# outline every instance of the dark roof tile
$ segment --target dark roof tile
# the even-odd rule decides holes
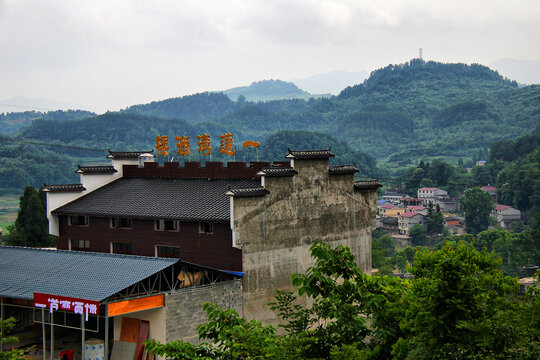
[[[284,158],[297,159],[303,160],[306,159],[328,159],[335,156],[331,151],[331,149],[325,150],[303,150],[295,151],[288,148],[289,153]]]
[[[329,166],[329,174],[332,175],[342,175],[353,174],[359,172],[359,170],[353,165],[338,165],[336,166]]]
[[[142,154],[148,153],[152,154],[154,150],[153,149],[149,151],[138,151],[124,152],[114,151],[108,150],[109,154],[106,158],[113,159],[136,159]]]
[[[229,200],[225,194],[229,187],[242,188],[254,188],[260,186],[260,179],[203,179],[175,178],[171,179],[151,178],[121,178],[54,210],[52,213],[56,215],[70,215],[117,216],[139,218],[147,218],[176,219],[190,221],[229,221],[230,215],[230,205]]]
[[[379,183],[378,179],[374,179],[372,180],[356,181],[354,184],[354,189],[357,190],[375,190],[383,186]]]
[[[55,184],[57,185],[49,184],[51,185],[44,184],[44,189],[41,191],[48,192],[81,192],[86,190],[87,189],[82,186],[82,184]]]
[[[75,172],[81,174],[110,174],[115,173],[118,171],[112,166],[82,166],[78,165],[78,170]]]
[[[253,188],[232,188],[227,191],[226,195],[236,197],[247,197],[264,196],[270,193],[269,191],[262,187],[257,187]]]
[[[264,168],[260,170],[257,174],[257,175],[261,175],[271,177],[287,177],[294,176],[298,174],[298,172],[291,167],[273,167],[269,168]]]

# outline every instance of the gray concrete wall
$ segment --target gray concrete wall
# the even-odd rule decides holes
[[[197,326],[207,322],[206,312],[203,311],[202,304],[206,302],[216,303],[224,308],[234,308],[240,315],[242,312],[242,280],[238,279],[209,285],[182,289],[165,295],[166,342],[180,339],[192,343],[199,343],[197,330]]]
[[[237,246],[243,250],[244,292],[244,316],[249,319],[255,318],[267,324],[276,324],[277,320],[274,313],[268,309],[266,304],[274,299],[274,288],[291,289],[290,278],[292,273],[303,272],[314,263],[310,256],[309,247],[316,241],[323,241],[334,245],[344,245],[350,247],[360,267],[369,274],[371,270],[371,232],[375,225],[376,207],[376,190],[354,191],[353,175],[328,175],[328,160],[295,160],[294,166],[299,174],[293,177],[265,177],[265,187],[271,193],[261,197],[235,197],[233,203],[234,210],[233,229]]]

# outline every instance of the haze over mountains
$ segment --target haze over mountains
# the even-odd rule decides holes
[[[93,161],[103,161],[105,150],[144,150],[154,148],[156,134],[168,135],[173,156],[175,136],[190,136],[192,140],[192,160],[207,160],[196,153],[196,136],[204,133],[211,134],[215,151],[211,160],[233,160],[219,154],[219,134],[233,132],[236,145],[246,140],[261,141],[259,159],[274,160],[285,154],[287,148],[334,148],[338,156],[334,163],[356,163],[363,176],[378,176],[383,171],[391,173],[420,160],[444,159],[454,163],[472,161],[473,154],[484,153],[493,142],[529,134],[540,124],[540,85],[518,86],[517,82],[505,79],[496,72],[482,65],[445,64],[414,59],[407,63],[388,66],[373,72],[366,81],[346,88],[336,96],[318,98],[251,101],[242,92],[252,95],[264,90],[265,94],[306,94],[294,84],[278,80],[255,82],[250,86],[237,89],[233,96],[212,92],[196,94],[131,106],[119,112],[110,112],[100,115],[81,111],[40,113],[25,112],[0,116],[0,133],[11,137],[9,143],[4,139],[0,154],[0,181],[4,188],[15,189],[27,183],[38,186],[44,183],[77,181],[73,169],[77,164]],[[256,152],[237,148],[236,159],[256,160]],[[29,142],[56,143],[60,147],[30,146]],[[72,147],[95,149],[99,151],[72,150]]]

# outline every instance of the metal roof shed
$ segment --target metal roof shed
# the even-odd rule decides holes
[[[116,304],[120,301],[128,302],[184,288],[215,283],[239,278],[242,274],[221,271],[188,263],[177,259],[101,253],[41,249],[18,247],[0,246],[0,295],[3,309],[5,299],[34,300],[34,293],[51,294],[56,296],[83,299],[99,302],[105,309],[102,313],[107,325],[111,311],[109,304]],[[84,321],[80,326],[84,331]],[[106,325],[106,339],[108,330]]]

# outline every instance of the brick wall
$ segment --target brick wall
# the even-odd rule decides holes
[[[202,304],[206,302],[211,302],[219,305],[224,308],[234,308],[241,316],[243,307],[242,286],[242,279],[236,279],[215,284],[183,289],[170,293],[166,294],[165,300],[166,308],[166,342],[180,339],[192,343],[199,343],[197,332],[197,326],[203,323],[207,322],[206,312],[202,311]]]
[[[132,255],[155,256],[155,245],[180,247],[180,258],[184,261],[223,270],[242,271],[242,254],[240,250],[232,246],[232,235],[229,223],[213,223],[213,234],[199,233],[199,222],[180,222],[180,231],[155,231],[153,219],[132,219],[132,228],[110,228],[110,217],[90,217],[87,226],[69,225],[67,216],[60,216],[60,235],[57,242],[58,249],[69,250],[69,239],[90,240],[89,251],[100,252],[110,252],[110,247],[112,242],[132,244]]]
[[[180,162],[165,162],[162,167],[156,162],[148,162],[141,168],[136,165],[124,165],[123,170],[123,177],[177,178],[183,178],[187,177],[196,178],[253,178],[258,176],[256,174],[261,168],[270,166],[270,162],[251,162],[248,167],[245,162],[228,162],[226,167],[222,162],[207,162],[202,167],[200,162],[185,162],[184,166],[180,166]]]

